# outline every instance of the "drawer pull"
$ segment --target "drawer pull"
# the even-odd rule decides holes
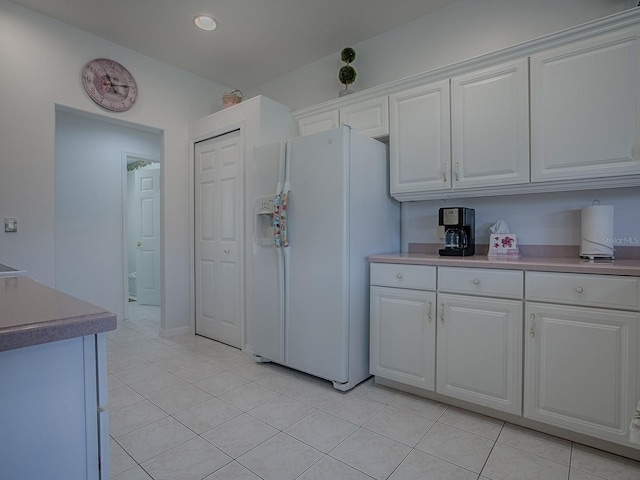
[[[535,336],[535,329],[534,331],[535,325],[535,313],[531,313],[530,318],[530,329],[529,334],[531,338],[534,338]]]
[[[441,324],[444,324],[444,303],[441,303],[440,310]]]
[[[403,278],[403,274],[401,273],[397,273],[396,276],[398,279],[402,279]]]
[[[455,180],[458,181],[459,181],[459,164],[460,163],[456,162],[455,167]]]
[[[580,287],[578,287],[574,290],[579,294],[583,293],[584,289],[583,288],[579,286]]]
[[[474,279],[473,282],[475,285],[479,285],[480,284],[480,280],[478,279]]]
[[[429,322],[433,321],[432,320],[432,303],[430,300],[427,305],[427,317]]]
[[[447,180],[447,174],[448,164],[443,164],[442,167],[443,180],[446,184]]]

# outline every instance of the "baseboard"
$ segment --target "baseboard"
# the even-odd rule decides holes
[[[193,334],[193,332],[190,326],[182,326],[184,327],[168,328],[170,329],[165,328],[161,328],[159,332],[159,336],[163,338],[170,338],[176,336],[182,335]]]

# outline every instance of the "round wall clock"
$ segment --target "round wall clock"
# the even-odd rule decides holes
[[[83,84],[88,94],[95,103],[108,110],[116,112],[126,111],[132,107],[136,100],[138,91],[134,77],[128,70],[119,63],[105,58],[97,58],[86,64],[82,72]]]

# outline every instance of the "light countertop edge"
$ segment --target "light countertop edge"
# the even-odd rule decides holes
[[[0,282],[0,352],[25,347],[115,330],[117,326],[117,316],[111,312],[41,284],[28,277],[1,277]]]
[[[384,263],[418,265],[445,266],[515,270],[594,274],[633,276],[640,276],[640,260],[614,260],[610,263],[585,261],[578,258],[540,257],[524,257],[504,259],[491,258],[486,256],[456,257],[442,257],[438,255],[430,254],[404,253],[371,255],[367,259],[371,263]]]

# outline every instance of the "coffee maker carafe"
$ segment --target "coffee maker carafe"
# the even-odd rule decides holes
[[[475,210],[463,207],[452,207],[450,208],[440,208],[439,213],[439,225],[444,228],[445,243],[444,248],[439,250],[440,256],[472,256],[475,252]]]

